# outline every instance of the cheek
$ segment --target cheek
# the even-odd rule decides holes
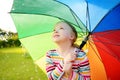
[[[67,32],[63,32],[62,34],[63,36],[68,37],[70,34],[66,31]]]
[[[66,39],[71,39],[71,35],[72,36],[70,33],[66,33],[64,34],[63,34]]]

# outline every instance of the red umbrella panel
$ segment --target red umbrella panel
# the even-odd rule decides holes
[[[98,51],[102,59],[101,60],[103,63],[104,64],[107,75],[108,80],[110,79],[111,80],[119,80],[120,78],[119,74],[120,70],[120,61],[119,63],[120,57],[119,59],[120,55],[120,39],[119,34],[120,36],[120,30],[116,30],[112,31],[108,31],[104,32],[94,33],[92,37],[93,37],[92,40],[93,38],[94,44],[95,44]],[[115,54],[117,55],[114,55]]]

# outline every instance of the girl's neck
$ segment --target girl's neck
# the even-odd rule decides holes
[[[71,52],[72,50],[73,52],[74,47],[69,43],[65,42],[67,43],[64,43],[58,44],[58,49],[57,49],[60,55],[64,55]]]

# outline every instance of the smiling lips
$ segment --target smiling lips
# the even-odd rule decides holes
[[[61,36],[59,35],[54,35],[53,37],[55,38]]]
[[[52,36],[54,37],[52,38],[56,38],[60,36],[61,35],[56,34]]]

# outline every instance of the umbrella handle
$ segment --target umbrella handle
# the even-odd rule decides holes
[[[89,32],[89,33],[84,39],[80,45],[80,47],[78,48],[82,49],[88,40],[90,35],[91,35],[91,32]]]

